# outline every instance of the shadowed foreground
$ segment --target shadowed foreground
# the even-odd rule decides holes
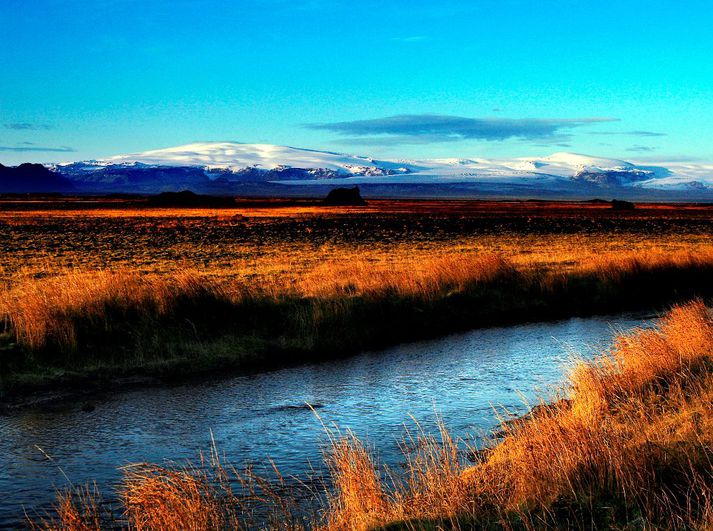
[[[215,451],[200,467],[138,465],[126,468],[120,494],[123,516],[107,515],[93,489],[59,495],[58,515],[36,525],[41,528],[94,529],[113,525],[141,529],[206,529],[255,528],[255,504],[268,508],[261,518],[262,526],[278,529],[293,528],[355,529],[532,528],[649,528],[710,529],[713,521],[713,318],[702,302],[696,301],[668,312],[655,329],[643,329],[618,337],[611,350],[590,361],[576,364],[560,399],[538,405],[524,418],[503,420],[500,429],[479,448],[465,448],[442,428],[439,436],[416,435],[405,443],[405,469],[382,473],[369,447],[351,435],[327,431],[330,444],[325,458],[331,477],[325,492],[314,494],[312,517],[296,510],[300,502],[279,489],[280,482],[269,482],[223,464]]]

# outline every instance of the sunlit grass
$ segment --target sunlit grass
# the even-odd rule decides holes
[[[111,327],[112,313],[164,316],[173,312],[178,304],[199,304],[220,301],[225,304],[238,305],[247,301],[262,300],[277,304],[290,298],[333,300],[354,297],[377,300],[387,297],[399,297],[424,301],[466,292],[477,286],[489,286],[499,282],[566,290],[567,281],[584,277],[616,286],[629,277],[633,279],[656,271],[701,270],[713,267],[713,249],[707,252],[670,254],[661,252],[631,253],[582,259],[577,265],[564,268],[543,268],[536,262],[516,264],[502,255],[479,253],[461,253],[432,258],[417,257],[395,263],[376,263],[367,256],[356,257],[348,263],[341,261],[324,262],[303,273],[298,279],[276,275],[261,282],[245,280],[227,280],[205,271],[189,270],[163,275],[137,273],[129,270],[86,272],[77,271],[40,278],[27,278],[0,292],[0,318],[20,343],[30,348],[42,348],[52,341],[64,348],[77,347],[76,320],[87,321],[99,329]]]

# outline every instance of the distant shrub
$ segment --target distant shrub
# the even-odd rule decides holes
[[[635,210],[636,207],[634,203],[627,201],[614,199],[611,203],[613,210],[626,211]]]

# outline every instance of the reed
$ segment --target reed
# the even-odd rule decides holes
[[[162,529],[173,530],[242,529],[237,514],[237,504],[229,484],[224,481],[220,469],[214,468],[218,473],[209,476],[206,470],[190,466],[170,468],[149,465],[126,467],[121,494],[128,526],[133,529],[140,530]]]
[[[330,450],[326,455],[326,462],[333,479],[333,490],[329,498],[326,528],[340,528],[358,525],[367,529],[373,527],[382,521],[389,505],[386,492],[371,452],[366,445],[351,433],[342,436],[330,437]]]
[[[28,517],[27,522],[29,528],[37,531],[46,530],[91,531],[102,529],[108,523],[113,521],[112,515],[102,508],[102,497],[96,485],[58,492],[54,514],[34,519]]]

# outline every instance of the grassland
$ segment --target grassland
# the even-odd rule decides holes
[[[356,350],[491,324],[660,306],[676,300],[713,294],[713,209],[706,206],[641,205],[633,212],[617,212],[599,203],[479,202],[410,202],[376,201],[365,207],[351,208],[295,204],[244,205],[231,209],[156,209],[131,201],[10,201],[0,204],[0,279],[0,391],[4,400],[41,388],[100,386],[116,376],[139,375],[174,377],[227,368],[253,368],[347,354]]]
[[[443,427],[439,436],[416,435],[406,446],[404,471],[382,471],[369,447],[350,434],[327,433],[330,443],[324,459],[332,475],[325,494],[314,498],[314,516],[304,521],[295,510],[299,503],[272,483],[239,471],[222,462],[215,451],[198,467],[167,467],[145,464],[126,468],[120,494],[123,515],[117,520],[103,512],[97,493],[91,490],[60,494],[57,515],[35,525],[41,528],[96,529],[109,525],[139,529],[253,529],[256,524],[251,509],[256,501],[269,509],[261,521],[264,528],[350,530],[387,529],[710,529],[713,524],[713,329],[711,311],[699,300],[669,311],[655,329],[641,329],[617,338],[611,350],[588,362],[577,363],[558,396],[533,408],[529,414],[517,419],[504,418],[499,428],[477,448],[466,448]]]

